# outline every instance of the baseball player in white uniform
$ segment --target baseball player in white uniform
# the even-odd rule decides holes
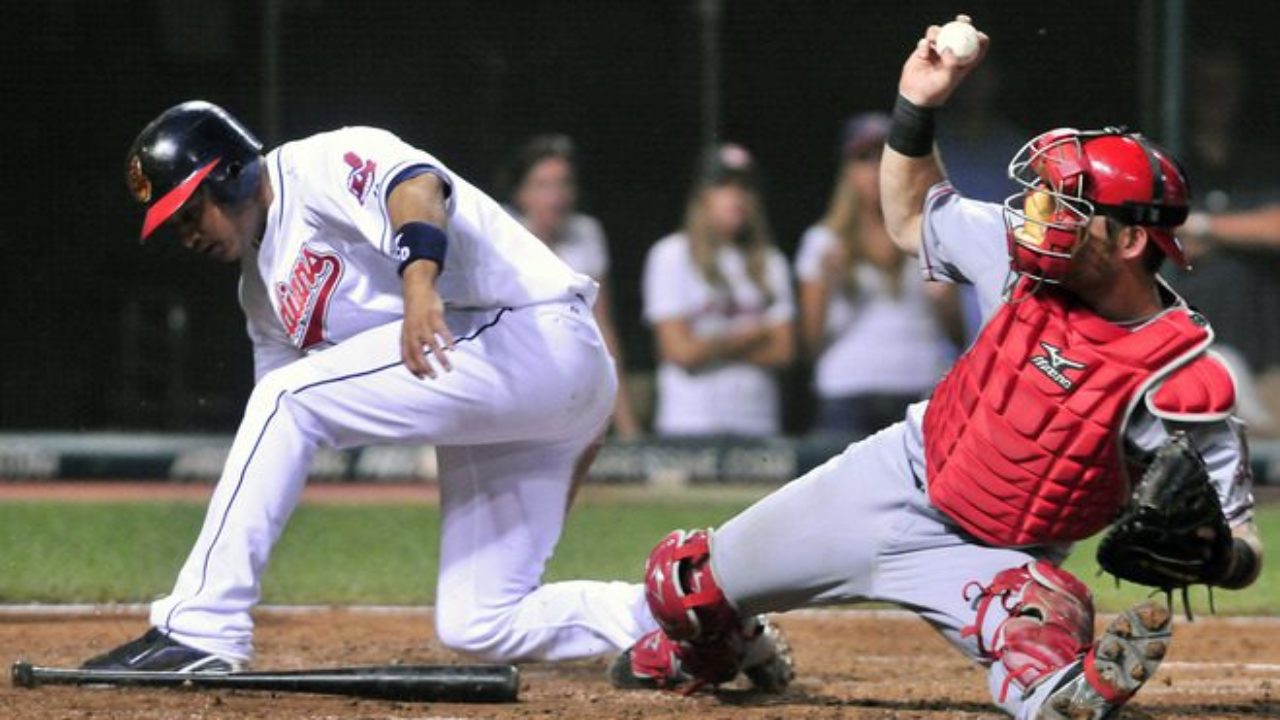
[[[987,38],[981,34],[979,56],[966,64],[934,44],[939,28],[930,27],[904,65],[880,179],[887,227],[901,248],[918,255],[926,279],[975,285],[986,319],[984,331],[926,401],[911,406],[904,421],[860,442],[711,531],[673,531],[653,550],[645,570],[650,606],[661,627],[614,661],[614,683],[627,687],[716,682],[730,674],[740,615],[869,600],[892,602],[915,611],[963,653],[986,666],[995,702],[1016,718],[1104,718],[1123,705],[1152,674],[1168,648],[1170,612],[1152,600],[1125,611],[1095,641],[1092,598],[1086,585],[1058,566],[1073,542],[1105,528],[1128,498],[1130,464],[1144,466],[1175,432],[1189,436],[1230,528],[1201,581],[1227,588],[1245,587],[1257,577],[1262,551],[1252,520],[1251,478],[1242,424],[1230,414],[1234,394],[1230,377],[1207,348],[1213,338],[1206,322],[1160,281],[1154,270],[1164,258],[1186,263],[1173,230],[1186,217],[1187,180],[1169,155],[1139,135],[1122,131],[1052,131],[1031,140],[1010,167],[1025,190],[1000,205],[966,199],[946,182],[933,148],[933,114],[986,52]]]
[[[291,142],[261,156],[259,142],[227,112],[198,100],[169,109],[144,129],[129,152],[127,172],[131,193],[146,209],[143,238],[164,224],[173,225],[185,246],[221,261],[242,263],[241,299],[254,349],[256,383],[194,547],[170,594],[152,604],[149,633],[86,664],[91,667],[133,670],[225,671],[245,665],[252,653],[252,609],[271,550],[296,505],[317,447],[345,448],[372,443],[430,443],[438,453],[442,522],[435,628],[443,645],[492,661],[560,660],[622,649],[655,627],[639,585],[617,582],[540,582],[562,528],[576,472],[585,473],[583,453],[607,422],[615,393],[615,370],[591,314],[597,284],[571,270],[496,203],[433,157],[383,130],[355,126]]]

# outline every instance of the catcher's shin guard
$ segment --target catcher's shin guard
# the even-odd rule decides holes
[[[647,603],[660,629],[648,634],[615,660],[608,673],[615,686],[627,688],[666,688],[692,691],[704,685],[715,685],[733,680],[740,670],[746,674],[756,688],[774,693],[785,689],[795,675],[790,649],[780,630],[763,616],[742,618],[724,596],[710,569],[709,532],[676,530],[669,534],[654,548],[646,564],[645,579]]]
[[[1103,720],[1123,706],[1154,673],[1167,652],[1171,636],[1171,616],[1167,607],[1157,601],[1146,601],[1127,610],[1114,620],[1074,668],[1062,678],[1040,707],[1035,720]]]
[[[1012,683],[1025,695],[1056,672],[1077,660],[1088,647],[1093,635],[1093,603],[1088,587],[1069,573],[1043,560],[998,572],[989,585],[971,584],[979,589],[975,624],[962,630],[962,636],[976,635],[981,653],[990,660],[1004,664],[1007,674],[998,701],[1003,703]],[[985,619],[997,598],[1008,615],[996,628],[989,644],[985,643],[982,636]]]
[[[650,610],[659,625],[672,640],[681,641],[710,640],[723,633],[740,632],[741,619],[725,597],[711,571],[709,549],[710,534],[707,530],[674,530],[653,549],[646,563],[645,576],[646,595]]]

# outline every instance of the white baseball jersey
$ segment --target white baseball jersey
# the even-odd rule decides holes
[[[438,159],[409,145],[385,130],[352,126],[286,144],[267,154],[265,161],[274,193],[261,246],[243,258],[242,301],[255,347],[257,377],[305,352],[326,348],[369,329],[400,318],[403,311],[394,233],[385,206],[389,181],[410,168],[428,169],[448,186],[448,252],[436,287],[447,309],[484,309],[527,306],[579,296],[593,303],[596,285],[589,277],[574,272],[491,198],[451,172]]]
[[[649,251],[643,278],[645,317],[651,325],[667,319],[686,319],[694,335],[705,339],[725,335],[747,322],[790,323],[795,315],[788,264],[780,252],[770,247],[765,276],[773,297],[769,300],[748,276],[745,255],[735,247],[721,247],[718,258],[726,288],[714,288],[703,276],[693,260],[687,237],[679,232],[657,242]],[[661,435],[736,434],[759,436],[777,433],[780,422],[778,391],[772,371],[746,362],[724,362],[691,371],[664,361],[657,371],[658,394],[655,428]]]
[[[435,610],[437,637],[444,645],[495,662],[581,658],[624,648],[655,627],[640,585],[587,581],[542,584],[543,571],[561,532],[577,467],[606,424],[616,393],[616,371],[590,309],[598,286],[588,276],[574,272],[492,200],[430,156],[380,129],[348,128],[285,144],[264,158],[274,194],[263,239],[243,257],[241,296],[255,350],[256,382],[200,533],[171,594],[152,604],[151,622],[175,641],[231,659],[244,661],[252,654],[252,616],[267,558],[299,498],[316,450],[386,443],[435,445],[441,497],[440,561]],[[452,370],[424,380],[411,374],[401,361],[402,287],[385,198],[397,176],[406,171],[435,173],[448,186],[448,251],[437,284],[456,343],[449,353]]]

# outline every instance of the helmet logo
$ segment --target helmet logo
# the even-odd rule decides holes
[[[130,191],[137,201],[141,203],[147,203],[151,198],[152,186],[150,181],[142,170],[140,156],[134,155],[129,161],[127,171],[127,180]]]

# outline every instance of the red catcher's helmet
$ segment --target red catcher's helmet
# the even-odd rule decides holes
[[[1140,135],[1116,127],[1091,132],[1066,128],[1045,132],[1025,144],[1010,163],[1008,175],[1024,189],[1005,200],[1004,215],[1013,271],[1041,281],[1058,282],[1065,276],[1072,257],[1087,234],[1088,223],[1096,214],[1111,218],[1123,225],[1142,226],[1162,252],[1179,266],[1189,267],[1183,249],[1173,230],[1187,220],[1190,192],[1185,172],[1169,153]]]

